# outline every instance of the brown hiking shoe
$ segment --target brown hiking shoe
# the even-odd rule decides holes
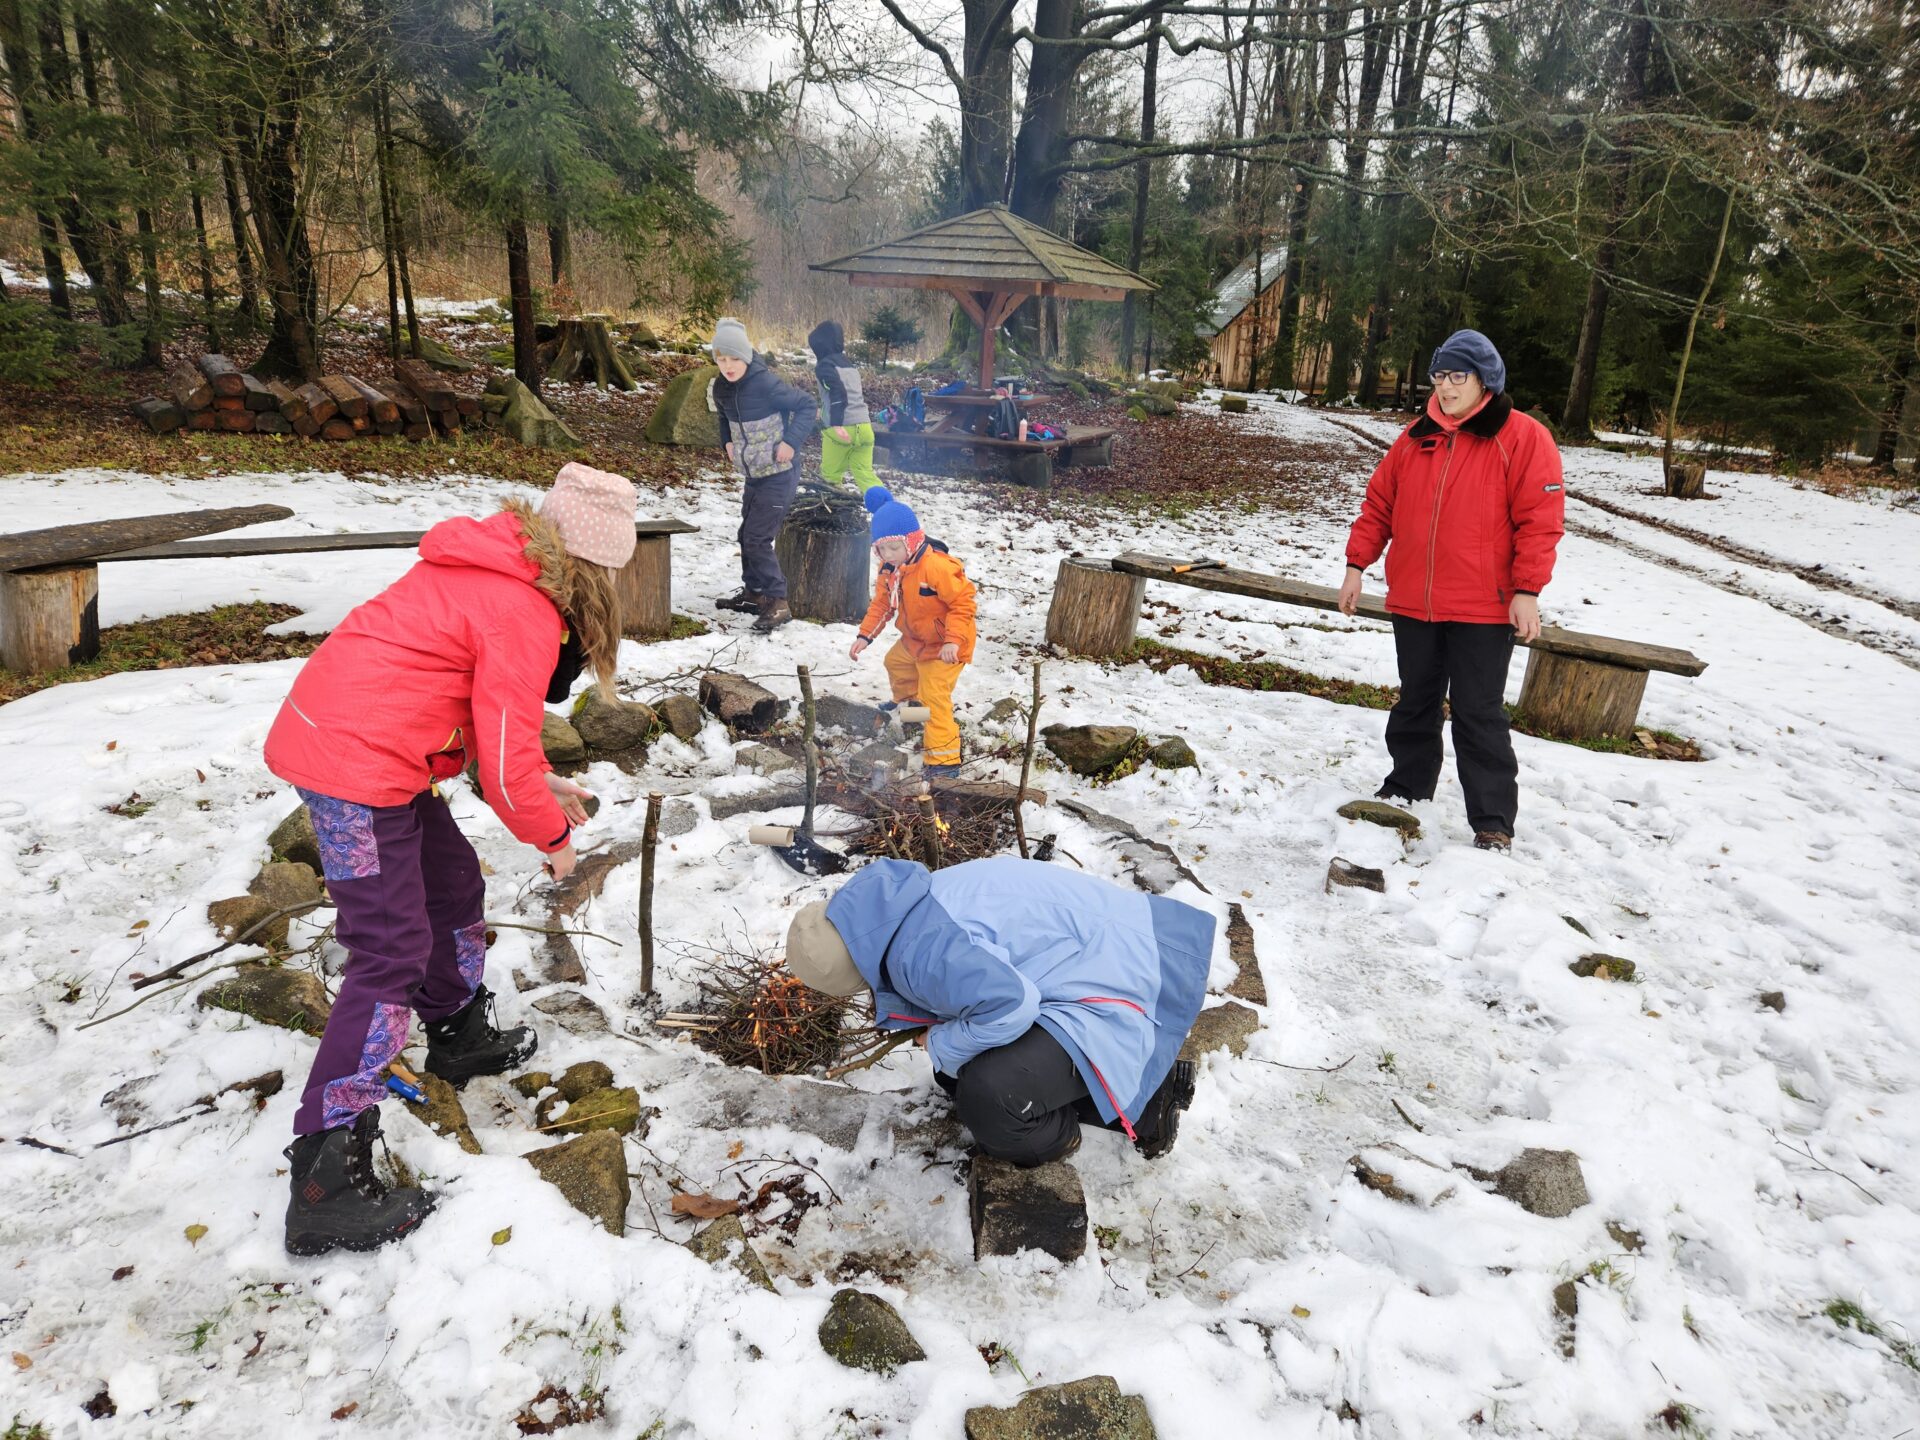
[[[790,622],[793,617],[786,597],[762,598],[759,608],[759,615],[752,627],[756,633],[768,633]]]
[[[1490,850],[1505,852],[1511,849],[1512,837],[1504,832],[1494,831],[1476,831],[1474,838],[1475,849]]]

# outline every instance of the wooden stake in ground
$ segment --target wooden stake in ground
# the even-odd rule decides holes
[[[1035,661],[1032,668],[1032,694],[1028,712],[1028,723],[1019,788],[1014,800],[1013,809],[1019,851],[1022,859],[1030,858],[1023,817],[1023,808],[1037,740],[1037,720],[1041,705],[1041,662]]]
[[[816,709],[810,667],[801,664],[797,669],[803,709],[803,743],[805,759],[805,798],[801,834],[810,837],[813,831],[814,815],[818,778],[818,749],[815,741]]]
[[[640,987],[643,995],[653,994],[654,948],[652,912],[655,859],[663,797],[662,792],[649,792],[642,842],[638,927],[641,945],[641,966]]]
[[[933,871],[943,867],[943,849],[940,837],[938,819],[931,791],[924,791],[916,797],[916,806],[919,812],[923,841],[928,857],[928,868]]]

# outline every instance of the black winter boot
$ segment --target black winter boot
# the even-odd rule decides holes
[[[372,1147],[381,1134],[377,1106],[360,1112],[353,1124],[298,1137],[284,1153],[291,1163],[291,1195],[286,1218],[286,1250],[297,1256],[320,1256],[338,1247],[362,1253],[401,1238],[417,1226],[434,1207],[435,1196],[418,1188],[389,1189],[373,1174]]]
[[[744,613],[758,614],[763,596],[744,587],[732,595],[715,601],[717,608]]]
[[[535,1053],[538,1039],[531,1027],[522,1026],[503,1032],[492,1024],[492,992],[481,984],[472,999],[463,1009],[441,1020],[423,1022],[430,1043],[424,1069],[458,1087],[477,1075],[500,1074],[521,1064]]]
[[[1145,1106],[1135,1129],[1135,1144],[1140,1153],[1148,1159],[1157,1159],[1169,1152],[1177,1137],[1180,1115],[1191,1103],[1195,1094],[1195,1071],[1191,1062],[1176,1061],[1171,1071]]]

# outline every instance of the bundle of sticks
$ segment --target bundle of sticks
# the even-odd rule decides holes
[[[412,359],[394,363],[395,379],[380,389],[350,374],[327,375],[296,387],[277,380],[264,381],[238,368],[223,355],[203,354],[194,363],[177,363],[163,381],[162,392],[134,401],[129,412],[157,435],[179,431],[288,434],[343,442],[364,434],[399,435],[418,441],[436,434],[453,435],[481,411],[478,398],[461,394],[431,369]]]

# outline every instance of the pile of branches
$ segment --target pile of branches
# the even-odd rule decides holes
[[[930,808],[918,796],[890,787],[869,795],[861,807],[866,817],[864,826],[849,838],[848,851],[862,856],[914,860],[934,869],[1004,854],[1014,847],[1016,836],[1012,808],[1006,804],[951,795],[936,795]]]
[[[782,963],[766,955],[724,954],[711,963],[700,981],[702,1004],[699,1026],[689,1026],[698,1044],[732,1065],[754,1066],[766,1074],[799,1074],[829,1067],[839,1059],[843,1041],[843,1021],[852,1007],[851,1002],[812,990],[790,974]]]

